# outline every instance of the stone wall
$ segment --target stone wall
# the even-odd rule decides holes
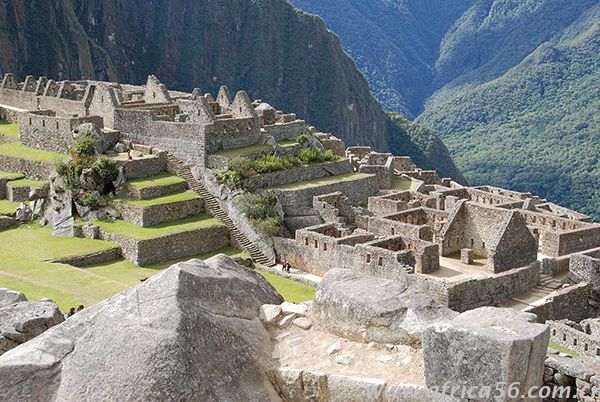
[[[99,264],[105,263],[109,262],[114,261],[121,257],[121,251],[119,247],[116,247],[111,249],[91,254],[80,256],[65,258],[63,259],[53,260],[52,263],[57,263],[71,265],[77,267],[82,267]]]
[[[38,110],[37,97],[36,92],[29,92],[17,89],[0,88],[0,104],[6,105],[25,110]]]
[[[330,374],[318,371],[289,368],[280,368],[273,376],[273,382],[276,388],[286,401],[340,402],[345,401],[401,401],[458,402],[457,398],[441,394],[421,386],[406,384],[388,384],[382,380],[368,378],[356,376],[348,376],[337,374]]]
[[[199,198],[195,199],[166,204],[162,204],[142,206],[120,202],[116,202],[114,205],[121,215],[124,220],[128,222],[133,223],[141,227],[148,227],[185,218],[196,215],[202,211],[203,207],[203,200]]]
[[[534,288],[539,283],[539,265],[536,261],[529,266],[516,269],[485,278],[468,279],[458,282],[451,282],[447,284],[447,306],[453,310],[462,312],[483,306],[495,306],[519,294]]]
[[[277,123],[273,125],[266,125],[264,128],[264,133],[267,135],[273,136],[276,141],[291,140],[295,140],[307,129],[306,123],[302,120],[297,120],[292,122],[284,123]]]
[[[348,160],[341,160],[326,163],[292,168],[285,170],[265,173],[250,177],[245,180],[245,187],[252,189],[258,189],[281,186],[301,181],[311,180],[325,177],[333,175],[339,175],[352,172],[352,167]]]
[[[262,136],[258,124],[258,119],[253,117],[240,118],[218,119],[211,124],[206,126],[205,140],[206,146],[206,153],[211,154],[219,151],[226,150],[254,145],[260,143]]]
[[[4,120],[13,123],[18,123],[18,119],[20,112],[17,110],[13,108],[9,107],[4,107],[0,106],[0,120]]]
[[[103,127],[103,118],[95,116],[76,118],[61,117],[57,116],[51,111],[38,111],[40,112],[22,113],[19,118],[20,139],[23,145],[34,148],[62,153],[67,153],[70,149],[73,143],[72,130],[84,123],[92,123],[98,127]]]
[[[121,166],[124,168],[126,179],[135,179],[155,176],[165,171],[167,166],[166,153],[162,151],[158,151],[152,150],[153,153],[140,158],[134,158],[130,160],[126,159],[116,159],[114,160],[117,166]]]
[[[138,143],[168,150],[174,155],[181,159],[200,164],[203,168],[205,165],[205,126],[197,124],[166,121],[156,116],[152,112],[143,110],[136,110],[116,109],[114,127],[121,132],[123,138]]]
[[[273,189],[283,207],[285,212],[294,215],[294,212],[312,206],[312,201],[314,196],[340,191],[349,198],[350,202],[355,205],[360,205],[366,203],[369,197],[377,193],[379,189],[376,176],[367,176],[351,181],[341,181],[319,186],[291,189]]]
[[[26,175],[28,178],[38,180],[48,180],[49,177],[54,170],[53,163],[41,161],[24,159],[1,154],[0,155],[0,170],[11,172],[17,172]]]
[[[562,346],[585,356],[596,357],[600,357],[600,336],[596,335],[591,335],[568,325],[563,321],[549,321],[548,323],[551,329],[551,340],[556,343]]]
[[[544,371],[544,385],[552,390],[558,386],[562,387],[562,394],[556,394],[554,400],[578,400],[586,402],[590,402],[597,401],[600,394],[600,377],[593,368],[588,368],[586,364],[580,360],[569,357],[552,354],[546,357]],[[570,399],[566,398],[570,395]]]
[[[230,245],[229,230],[224,226],[219,225],[211,228],[207,228],[172,234],[152,239],[139,240],[108,232],[104,230],[100,229],[100,236],[103,240],[112,241],[120,245],[124,257],[129,261],[141,266],[209,252]]]
[[[576,254],[571,256],[569,263],[570,278],[576,282],[589,282],[593,296],[598,297],[600,294],[600,259],[596,258],[597,252],[593,250],[592,255]]]
[[[524,310],[536,314],[540,322],[551,320],[558,320],[569,319],[575,321],[579,321],[588,318],[593,317],[596,311],[589,303],[589,283],[581,283],[557,291],[548,296],[534,306],[529,307]]]

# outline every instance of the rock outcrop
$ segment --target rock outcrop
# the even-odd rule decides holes
[[[281,296],[257,273],[237,265],[228,256],[218,255],[206,261],[193,260],[175,265],[141,284],[79,313],[30,342],[7,353],[0,358],[0,388],[4,399],[22,401],[79,400],[159,401],[167,400],[228,401],[249,400],[278,401],[278,396],[265,373],[271,369],[271,343],[269,335],[258,318],[260,307],[265,303],[278,304],[282,302]]]
[[[0,288],[0,307],[3,307],[7,305],[27,300],[24,294],[19,292],[4,288]]]
[[[48,329],[64,321],[64,317],[56,304],[52,300],[29,301],[22,293],[14,291],[8,289],[0,288],[0,355],[30,340],[39,335]]]
[[[432,323],[455,316],[455,312],[437,303],[428,295],[401,282],[361,275],[349,270],[335,269],[330,271],[323,277],[316,295],[313,308],[314,319],[327,330],[348,339],[365,342],[395,343],[420,346],[422,331]]]
[[[544,365],[550,334],[548,325],[536,323],[537,318],[534,314],[526,313],[517,310],[488,307],[482,307],[461,314],[451,321],[432,325],[423,333],[423,347],[426,383],[428,387],[442,387],[446,384],[466,384],[477,387],[483,391],[485,386],[490,389],[491,397],[480,399],[487,401],[516,401],[522,399],[511,397],[504,389],[504,397],[496,398],[503,391],[495,388],[503,384],[519,390],[518,395],[527,395],[527,391],[533,387],[542,385]]]

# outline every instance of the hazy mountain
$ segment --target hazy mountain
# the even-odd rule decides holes
[[[600,5],[598,0],[410,0],[292,0],[302,9],[319,14],[340,37],[343,45],[355,59],[359,68],[364,72],[375,94],[389,110],[400,112],[430,126],[440,134],[470,184],[488,183],[534,192],[555,201],[600,217],[600,176],[597,139],[599,133],[600,65],[599,39]]]

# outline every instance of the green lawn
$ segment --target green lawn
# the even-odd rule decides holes
[[[17,138],[19,137],[19,128],[17,124],[6,122],[8,121],[0,120],[0,135],[3,135],[8,137]]]
[[[299,182],[293,183],[287,185],[276,187],[276,189],[283,190],[298,190],[302,189],[322,186],[332,184],[343,182],[358,180],[373,175],[362,173],[355,173],[351,172],[345,174],[334,176],[330,176],[323,178]]]
[[[176,233],[198,229],[210,228],[217,226],[225,226],[222,222],[206,214],[201,214],[191,217],[144,228],[122,220],[108,221],[96,221],[95,223],[108,232],[140,240],[144,240],[156,238]]]
[[[123,199],[117,199],[114,201],[141,207],[155,205],[160,205],[193,200],[201,198],[193,190],[181,191],[183,192],[173,193],[148,199],[139,200]]]
[[[50,229],[40,227],[34,224],[0,232],[0,287],[10,288],[24,293],[31,300],[47,297],[56,301],[64,313],[69,307],[81,305],[89,306],[114,295],[130,287],[140,283],[140,280],[151,276],[175,263],[193,258],[205,259],[220,253],[248,258],[248,254],[230,246],[213,252],[152,265],[142,268],[121,259],[112,262],[81,268],[49,262],[59,259],[98,252],[115,247],[113,243],[98,240],[52,237]],[[284,297],[287,301],[296,302],[310,300],[314,297],[315,289],[297,283],[268,273],[259,271]]]
[[[298,303],[306,301],[313,300],[315,295],[316,289],[296,282],[268,272],[258,270],[259,273],[283,296],[286,301],[294,303]]]
[[[23,179],[13,180],[10,181],[9,184],[12,187],[42,187],[46,185],[50,185],[48,181],[37,181],[24,178]]]
[[[258,144],[260,145],[255,145],[244,147],[227,150],[218,152],[215,155],[229,158],[240,157],[257,154],[266,153],[273,153],[273,147],[265,144]]]
[[[68,156],[66,155],[48,151],[41,150],[24,146],[18,142],[13,142],[15,143],[0,144],[0,154],[31,160],[53,163],[59,160],[67,160]]]
[[[550,343],[549,341],[549,347],[559,352],[561,352],[569,355],[576,358],[580,356],[578,353],[560,345],[557,343],[551,341]]]
[[[14,213],[19,204],[20,203],[12,203],[9,201],[5,199],[1,200],[0,201],[0,215],[10,215]],[[0,262],[1,260],[1,253],[0,255]]]
[[[412,191],[416,191],[422,183],[421,181],[411,180],[408,178],[400,176],[395,176],[392,180],[391,188],[395,190],[407,191],[408,190]]]
[[[299,144],[297,140],[282,140],[281,142],[280,140],[277,144],[282,147],[292,147],[298,144]]]
[[[17,180],[25,177],[24,175],[20,173],[8,172],[0,171],[0,179]]]
[[[143,188],[160,187],[177,184],[181,183],[186,181],[184,179],[172,174],[166,172],[159,175],[148,178],[139,179],[133,180],[128,181],[127,184],[134,187],[139,188]]]

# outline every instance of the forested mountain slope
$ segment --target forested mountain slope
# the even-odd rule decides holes
[[[293,0],[296,5],[310,12],[318,13],[340,37],[343,45],[357,61],[357,65],[365,74],[375,94],[389,110],[400,112],[431,127],[440,134],[470,184],[488,183],[536,193],[551,200],[600,217],[600,184],[598,160],[600,77],[600,53],[598,48],[600,16],[599,0],[374,0],[367,4],[360,0]]]
[[[400,154],[408,153],[423,167],[438,167],[443,175],[462,179],[444,146],[434,134],[426,146],[417,146],[405,129],[394,123],[370,93],[368,84],[351,59],[342,49],[336,36],[327,31],[321,19],[301,12],[283,0],[174,0],[170,1],[126,0],[14,0],[0,3],[0,72],[15,72],[21,80],[27,74],[69,79],[86,78],[138,83],[144,82],[148,74],[156,74],[169,88],[187,90],[197,87],[215,93],[220,85],[226,84],[233,90],[245,89],[251,97],[264,99],[278,108],[297,113],[321,130],[336,133],[349,144],[371,144],[379,150],[391,150]]]

